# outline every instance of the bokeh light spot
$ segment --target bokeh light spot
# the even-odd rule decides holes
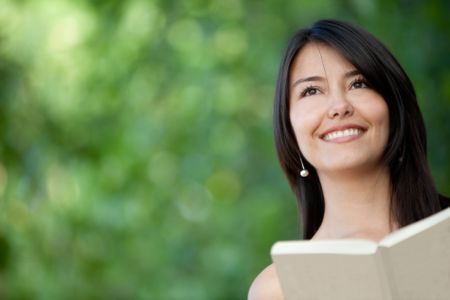
[[[215,200],[222,201],[234,201],[238,199],[241,189],[240,179],[237,174],[230,170],[219,170],[211,175],[207,180],[207,187],[211,192]]]
[[[205,221],[208,217],[210,213],[212,197],[209,191],[203,186],[199,184],[194,182],[195,183],[188,183],[178,187],[178,196],[176,202],[177,207],[180,213],[186,220],[194,222],[200,222]]]

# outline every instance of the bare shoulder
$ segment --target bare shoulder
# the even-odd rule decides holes
[[[248,296],[248,300],[282,300],[284,299],[281,288],[276,271],[274,264],[271,264],[262,271],[255,279],[250,287]]]

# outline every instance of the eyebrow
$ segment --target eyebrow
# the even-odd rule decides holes
[[[297,80],[292,84],[291,88],[293,88],[301,83],[305,82],[320,81],[325,81],[325,78],[320,76],[310,76],[312,77],[301,78]],[[352,77],[358,75],[359,75],[362,73],[358,70],[354,69],[354,70],[349,71],[344,74],[344,78],[348,79],[346,78]]]

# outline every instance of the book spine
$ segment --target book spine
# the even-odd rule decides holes
[[[395,300],[397,299],[401,299],[398,294],[397,288],[397,284],[392,268],[393,264],[392,263],[391,257],[389,254],[389,247],[379,246],[376,255],[378,260],[377,264],[380,274],[383,278],[383,283],[386,287],[387,291],[389,291],[389,298],[385,299],[391,299]]]
[[[388,264],[390,263],[388,260],[389,256],[384,253],[386,249],[382,247],[378,247],[375,256],[376,263],[378,274],[379,279],[382,291],[383,291],[383,299],[389,300],[393,300],[397,299],[395,296],[395,283],[392,281],[394,277],[390,275],[389,268]]]

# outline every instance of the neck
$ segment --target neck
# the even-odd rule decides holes
[[[380,167],[378,170],[361,174],[347,174],[343,173],[339,174],[322,174],[318,173],[322,188],[325,201],[325,208],[324,217],[321,226],[312,239],[331,239],[360,238],[378,241],[391,232],[395,228],[395,224],[391,222],[390,211],[391,188],[390,183],[389,171],[387,167]]]

